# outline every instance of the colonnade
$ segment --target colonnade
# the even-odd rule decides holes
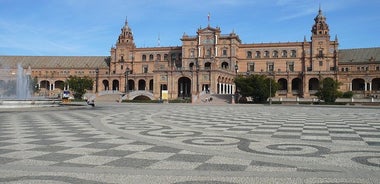
[[[218,94],[234,94],[235,90],[235,86],[234,84],[218,83]]]

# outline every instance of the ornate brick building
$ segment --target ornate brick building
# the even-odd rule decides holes
[[[132,30],[126,20],[114,47],[111,48],[110,57],[64,57],[0,56],[0,60],[3,66],[15,66],[17,62],[22,64],[25,68],[31,66],[33,76],[37,76],[41,91],[51,94],[56,94],[69,87],[64,85],[63,81],[70,75],[89,76],[94,78],[94,86],[91,91],[99,94],[116,93],[127,93],[126,98],[133,99],[139,96],[143,96],[153,99],[161,99],[163,91],[171,99],[190,97],[196,100],[206,93],[217,94],[232,94],[236,91],[233,79],[238,75],[262,74],[273,78],[280,84],[280,88],[275,95],[279,97],[311,97],[317,92],[321,80],[328,77],[340,81],[342,91],[354,91],[358,97],[380,94],[380,48],[372,48],[339,50],[338,38],[331,39],[329,26],[323,13],[319,10],[311,30],[311,37],[310,41],[305,38],[302,42],[243,44],[238,35],[233,32],[228,34],[222,34],[221,28],[208,26],[197,30],[196,35],[190,35],[184,34],[181,39],[183,45],[175,47],[154,47],[144,48],[136,47]]]

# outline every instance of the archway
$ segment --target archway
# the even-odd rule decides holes
[[[287,80],[283,78],[280,78],[278,81],[279,86],[279,90],[287,90]]]
[[[102,82],[104,89],[105,90],[109,90],[109,81],[107,80],[103,80]]]
[[[40,89],[50,90],[50,82],[46,80],[44,80],[40,82]]]
[[[119,86],[119,81],[117,80],[113,80],[112,85],[112,90],[116,91],[120,89]]]
[[[206,62],[204,65],[205,69],[206,69],[210,70],[211,68],[211,63],[210,62]]]
[[[292,80],[292,89],[293,93],[299,94],[301,92],[302,88],[302,80],[300,78],[296,78]]]
[[[227,62],[223,62],[221,65],[222,69],[228,69],[229,66]]]
[[[141,95],[136,97],[132,100],[136,100],[147,101],[152,100],[148,97],[143,95]]]
[[[309,90],[318,90],[319,88],[319,80],[316,78],[311,78],[309,81]]]
[[[352,90],[355,91],[364,91],[365,89],[365,83],[364,79],[358,78],[356,78],[352,80]]]
[[[134,80],[128,80],[128,90],[130,91],[135,90],[135,84]]]
[[[55,83],[55,88],[57,88],[61,90],[64,90],[64,81],[58,80],[59,81],[55,81],[55,82],[54,85]]]
[[[375,91],[380,91],[380,78],[376,78],[372,80],[372,90]]]
[[[138,81],[138,90],[145,90],[146,86],[146,84],[145,80],[141,79]]]
[[[154,87],[153,89],[154,84],[153,86],[153,80],[152,78],[149,82],[149,90],[152,91],[153,91]]]
[[[178,97],[184,98],[185,97],[191,97],[191,80],[187,77],[182,77],[178,79]]]

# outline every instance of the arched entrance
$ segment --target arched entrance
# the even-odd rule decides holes
[[[109,81],[107,80],[103,80],[102,82],[104,90],[109,90]]]
[[[297,95],[301,93],[302,91],[302,80],[300,78],[296,78],[292,80],[292,92],[293,94],[297,94]]]
[[[153,89],[153,80],[152,78],[149,82],[149,90],[152,91],[153,91],[154,87]]]
[[[146,84],[145,80],[141,79],[138,81],[138,90],[145,90],[146,86]]]
[[[279,90],[287,90],[287,80],[283,78],[280,78],[278,81],[279,86]]]
[[[135,84],[134,80],[128,80],[128,90],[131,91],[135,90]]]
[[[376,78],[372,80],[372,90],[375,91],[380,91],[380,78]]]
[[[58,80],[59,81],[55,81],[54,85],[55,83],[55,87],[57,90],[57,88],[61,90],[64,90],[64,81]]]
[[[191,80],[187,77],[182,77],[178,79],[178,97],[183,98],[187,97],[191,97]]]
[[[356,78],[352,80],[352,90],[355,91],[364,91],[365,89],[365,83],[364,79],[358,78]]]
[[[112,90],[116,91],[120,89],[119,86],[119,81],[117,80],[113,80],[112,85]]]
[[[40,89],[50,90],[50,82],[46,80],[44,80],[40,82]]]

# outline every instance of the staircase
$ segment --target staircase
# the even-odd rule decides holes
[[[225,104],[231,104],[232,102],[232,95],[230,94],[200,94],[199,98],[193,103],[196,104],[216,104],[220,105]],[[211,97],[213,99],[210,101]]]
[[[121,95],[119,94],[107,94],[105,95],[97,96],[95,100],[97,102],[118,102],[120,99]]]

